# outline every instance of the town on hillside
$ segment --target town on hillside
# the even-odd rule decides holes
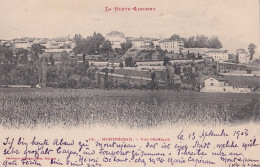
[[[27,37],[8,40],[0,40],[0,85],[3,87],[32,87],[43,88],[47,87],[60,88],[119,89],[164,90],[235,93],[241,93],[260,92],[260,59],[256,52],[256,45],[252,43],[248,44],[248,48],[237,48],[235,53],[230,52],[223,47],[221,42],[217,36],[208,37],[204,35],[191,36],[187,39],[175,34],[166,39],[159,39],[148,37],[130,37],[121,32],[113,31],[105,35],[94,32],[92,36],[84,37],[79,34],[74,35],[74,37],[42,38],[35,38]]]

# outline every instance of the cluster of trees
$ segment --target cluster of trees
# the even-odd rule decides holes
[[[0,80],[1,84],[5,85],[6,84],[32,84],[37,83],[37,81],[39,77],[39,68],[41,64],[42,59],[39,58],[39,54],[42,54],[45,47],[39,44],[33,44],[30,50],[24,49],[16,49],[15,50],[13,46],[0,46],[0,57],[1,61],[0,70]]]
[[[77,54],[81,54],[79,53],[91,55],[104,53],[108,54],[112,51],[111,42],[105,39],[100,33],[97,33],[93,32],[95,33],[91,36],[86,37],[88,38],[83,38],[80,34],[76,34],[74,37],[74,41],[76,42],[76,46],[77,47],[73,48],[73,52]]]
[[[132,47],[132,44],[130,40],[126,40],[126,43],[122,43],[121,46],[121,48],[113,50],[112,48],[112,44],[109,40],[105,40],[105,39],[102,35],[102,34],[94,32],[95,33],[91,36],[86,37],[88,38],[83,38],[80,34],[76,34],[74,37],[74,41],[76,42],[76,46],[77,47],[73,48],[73,52],[77,54],[90,55],[96,55],[98,54],[107,55],[111,53],[121,55],[125,54],[128,49]]]
[[[116,49],[116,53],[120,55],[124,55],[128,49],[130,49],[132,46],[132,44],[130,40],[126,40],[126,43],[119,44],[121,45],[121,48],[120,49]]]
[[[175,34],[171,36],[170,39],[175,40],[180,40],[184,41],[184,47],[187,48],[215,48],[217,49],[222,48],[222,43],[220,41],[217,36],[208,37],[204,35],[202,35],[192,36],[186,39],[187,38],[183,38],[176,34]]]
[[[134,67],[136,64],[135,60],[134,62],[132,58],[133,57],[129,57],[125,59],[125,66],[128,67]]]
[[[106,69],[102,72],[105,72],[105,75],[98,75],[98,68],[90,66],[88,62],[78,63],[76,57],[70,57],[67,52],[63,52],[59,63],[55,64],[52,56],[48,57],[39,56],[43,51],[43,47],[40,45],[35,45],[31,50],[27,50],[23,49],[14,50],[10,47],[0,47],[1,58],[3,59],[1,66],[0,64],[1,72],[1,85],[15,84],[30,85],[34,86],[37,84],[45,82],[47,87],[70,88],[112,88],[110,87],[119,88],[152,89],[174,89],[178,90],[180,86],[179,84],[171,82],[163,87],[163,86],[160,87],[156,81],[157,75],[154,71],[151,74],[151,82],[147,84],[137,85],[133,86],[129,86],[129,84],[120,83],[120,84],[115,81],[110,81],[108,78],[108,73],[114,71]],[[125,66],[134,66],[135,64],[131,57],[126,59]],[[180,68],[175,66],[174,74],[180,75]],[[165,65],[169,64],[169,60],[165,59]],[[101,80],[104,80],[104,83],[101,83]],[[120,63],[123,68],[123,63]]]
[[[69,55],[66,51],[62,52],[61,60],[60,60],[59,64],[55,64],[55,61],[52,55],[48,57],[40,56],[43,52],[44,46],[38,44],[34,44],[30,50],[24,49],[15,49],[11,46],[0,46],[0,85],[30,85],[33,87],[37,84],[46,84],[51,87],[58,87],[62,88],[69,87],[74,88],[85,87],[92,87],[96,86],[95,72],[97,71],[97,68],[90,68],[89,63],[86,61],[82,63],[78,63],[76,58],[69,57]]]
[[[256,45],[254,43],[250,43],[248,47],[248,49],[250,56],[250,60],[254,59],[253,58],[254,53],[255,54]]]

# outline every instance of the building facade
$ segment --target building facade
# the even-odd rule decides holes
[[[239,63],[248,64],[250,60],[250,55],[243,49],[237,49],[236,54],[237,52],[238,61]]]
[[[228,86],[228,82],[226,80],[216,79],[212,77],[211,77],[207,79],[206,79],[204,83],[205,83],[204,86],[206,87],[211,86],[215,86],[219,87]]]
[[[159,45],[162,50],[166,50],[167,52],[180,53],[183,51],[184,47],[184,42],[181,40],[175,40],[165,39],[167,40],[162,40],[158,42]]]
[[[135,39],[137,40],[133,40],[131,41],[132,45],[133,48],[136,49],[149,50],[150,48],[151,42],[149,41],[144,40],[140,39]]]
[[[213,61],[218,61],[222,62],[224,61],[228,61],[228,56],[229,54],[227,50],[222,51],[220,50],[217,50],[213,51],[209,51],[205,53],[206,56],[211,57],[215,60]]]
[[[24,41],[20,40],[22,41],[14,41],[13,43],[15,48],[30,49],[32,47],[33,43],[28,41]]]
[[[106,39],[110,41],[112,45],[112,49],[121,48],[121,44],[124,43],[126,43],[126,39],[124,34],[117,31],[113,31],[111,32],[106,35]]]

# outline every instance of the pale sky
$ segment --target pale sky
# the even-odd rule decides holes
[[[252,42],[258,45],[260,39],[259,30],[259,0],[90,0],[0,0],[0,39],[9,39],[23,37],[45,37],[49,38],[69,35],[73,36],[76,33],[80,33],[85,37],[94,33],[94,31],[102,33],[104,35],[113,30],[123,32],[127,36],[140,37],[138,36],[163,38],[167,38],[176,33],[184,37],[203,34],[208,36],[217,35],[220,39],[225,48],[233,51],[236,48],[242,48],[247,49],[248,44]],[[133,11],[116,12],[112,11],[108,13],[105,12],[105,7],[149,7],[156,8],[156,11],[141,11],[137,12]]]

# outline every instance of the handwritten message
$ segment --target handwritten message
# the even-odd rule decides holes
[[[113,137],[108,137],[103,133],[104,137],[88,136],[87,130],[77,136],[72,136],[69,134],[62,136],[53,134],[49,136],[42,135],[22,136],[12,135],[1,137],[1,166],[7,167],[18,166],[79,166],[92,167],[141,166],[157,166],[175,166],[183,167],[187,166],[192,167],[212,166],[235,167],[260,167],[260,158],[259,153],[260,147],[258,138],[250,129],[244,128],[228,130],[224,128],[220,129],[205,129],[201,128],[196,130],[188,129],[179,129],[173,133],[169,132],[162,137],[152,137],[145,134],[132,137],[127,136]],[[164,136],[170,136],[169,138]]]

